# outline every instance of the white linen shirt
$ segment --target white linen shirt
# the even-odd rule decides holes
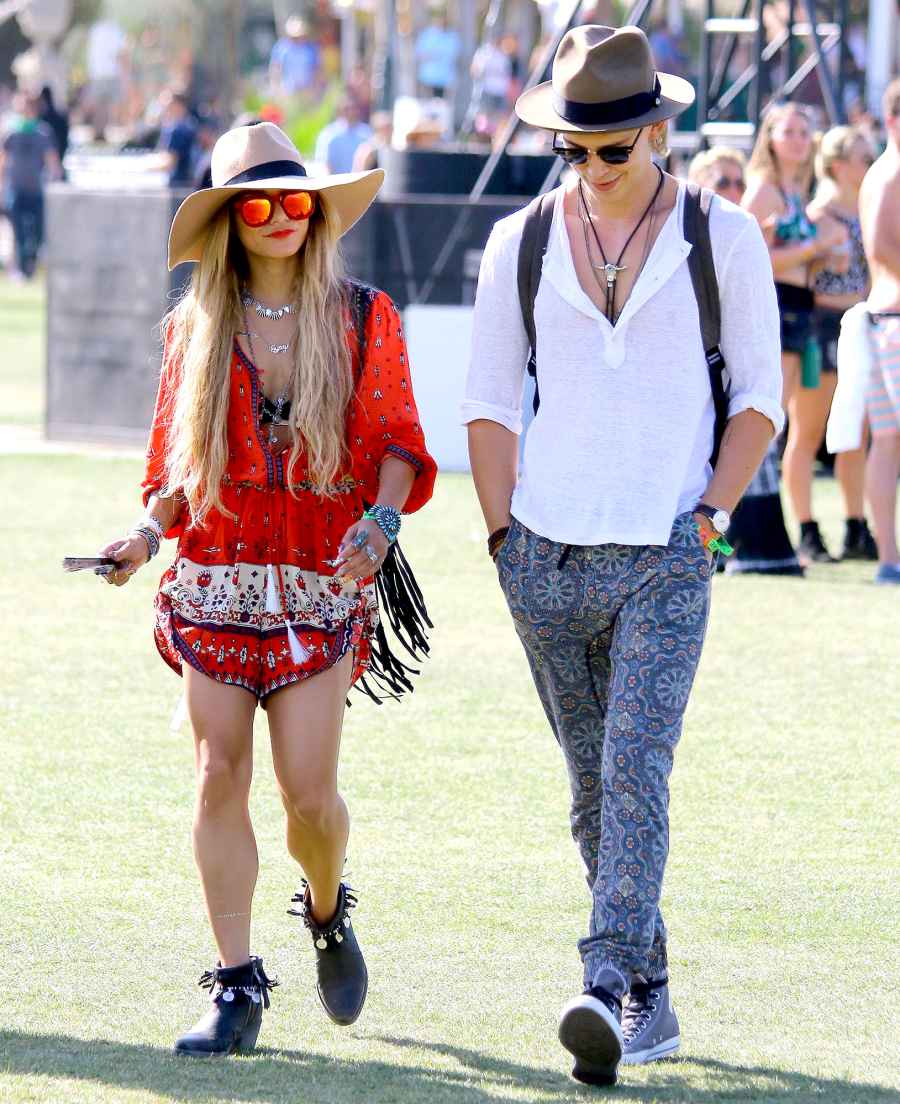
[[[680,184],[675,204],[614,327],[578,283],[559,190],[535,306],[539,410],[526,435],[523,464],[512,500],[511,515],[539,535],[567,544],[667,545],[675,516],[694,507],[709,483],[715,416],[696,303],[687,261],[691,248],[682,234],[685,187]],[[729,418],[751,407],[766,416],[779,433],[783,426],[779,317],[769,256],[756,219],[734,205],[716,197],[711,207],[710,230],[722,308],[721,346],[730,382]],[[528,347],[518,297],[517,260],[526,209],[496,222],[483,253],[474,313],[471,360],[461,418],[464,424],[480,419],[494,420],[518,435],[522,433],[522,394]]]

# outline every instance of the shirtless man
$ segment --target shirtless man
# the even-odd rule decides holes
[[[872,432],[872,442],[866,469],[866,492],[872,509],[879,560],[876,583],[900,584],[900,561],[896,533],[896,491],[900,465],[900,79],[894,79],[884,94],[883,109],[888,147],[867,173],[859,196],[863,241],[871,273],[872,286],[868,301],[875,352],[875,363],[867,397],[867,410]]]

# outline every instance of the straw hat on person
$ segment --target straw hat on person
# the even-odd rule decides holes
[[[649,43],[641,28],[628,26],[618,29],[596,25],[583,25],[568,31],[561,40],[553,61],[552,79],[522,94],[514,107],[520,119],[533,126],[558,132],[590,133],[627,130],[663,121],[684,111],[694,100],[694,90],[689,82],[677,76],[656,71]]]
[[[296,148],[286,134],[273,123],[264,122],[254,125],[235,128],[222,135],[215,144],[211,160],[212,187],[195,192],[186,198],[177,211],[169,234],[168,265],[170,271],[180,263],[200,260],[212,220],[233,195],[246,190],[300,190],[319,193],[328,219],[335,224],[339,235],[345,234],[371,205],[384,179],[384,170],[377,169],[361,172],[308,177]]]

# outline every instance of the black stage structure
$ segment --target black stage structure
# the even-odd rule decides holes
[[[428,150],[388,153],[388,183],[376,206],[376,216],[365,219],[347,238],[346,250],[351,271],[388,291],[400,306],[471,304],[481,251],[494,222],[556,184],[563,165],[547,155],[508,153],[520,122],[513,112],[507,119],[490,154]],[[684,156],[720,142],[749,149],[761,115],[771,103],[790,98],[807,78],[815,73],[829,125],[844,122],[844,96],[849,55],[843,31],[849,19],[849,0],[802,0],[808,19],[797,20],[798,0],[788,0],[786,23],[781,21],[782,5],[760,0],[705,0],[695,130],[672,132],[669,145]],[[547,79],[561,37],[579,21],[580,0],[571,4],[569,15],[545,47],[525,86],[525,90]],[[646,27],[664,0],[633,0],[623,23]],[[499,18],[502,3],[492,0],[484,33],[489,34]],[[749,61],[736,71],[738,55],[746,56],[750,42]],[[768,36],[767,22],[779,28]]]

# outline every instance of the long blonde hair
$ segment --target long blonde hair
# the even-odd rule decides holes
[[[168,494],[179,493],[187,500],[194,523],[200,523],[211,509],[222,510],[221,487],[228,459],[227,423],[234,333],[243,327],[241,289],[250,272],[246,253],[233,226],[228,204],[213,220],[200,262],[196,265],[189,289],[165,320],[168,354],[179,367],[179,379],[166,460]],[[347,341],[347,317],[336,231],[321,201],[311,218],[306,240],[298,255],[293,300],[297,302],[294,369],[290,385],[291,450],[286,468],[289,487],[293,470],[305,449],[311,481],[326,495],[347,465],[346,416],[353,389],[351,356]]]
[[[771,133],[777,125],[795,113],[805,119],[809,128],[811,140],[809,156],[802,168],[799,183],[801,192],[805,197],[809,196],[813,184],[816,150],[815,127],[812,117],[803,105],[790,102],[771,106],[762,118],[748,165],[748,174],[760,177],[780,187],[785,183],[777,157],[772,147]]]

